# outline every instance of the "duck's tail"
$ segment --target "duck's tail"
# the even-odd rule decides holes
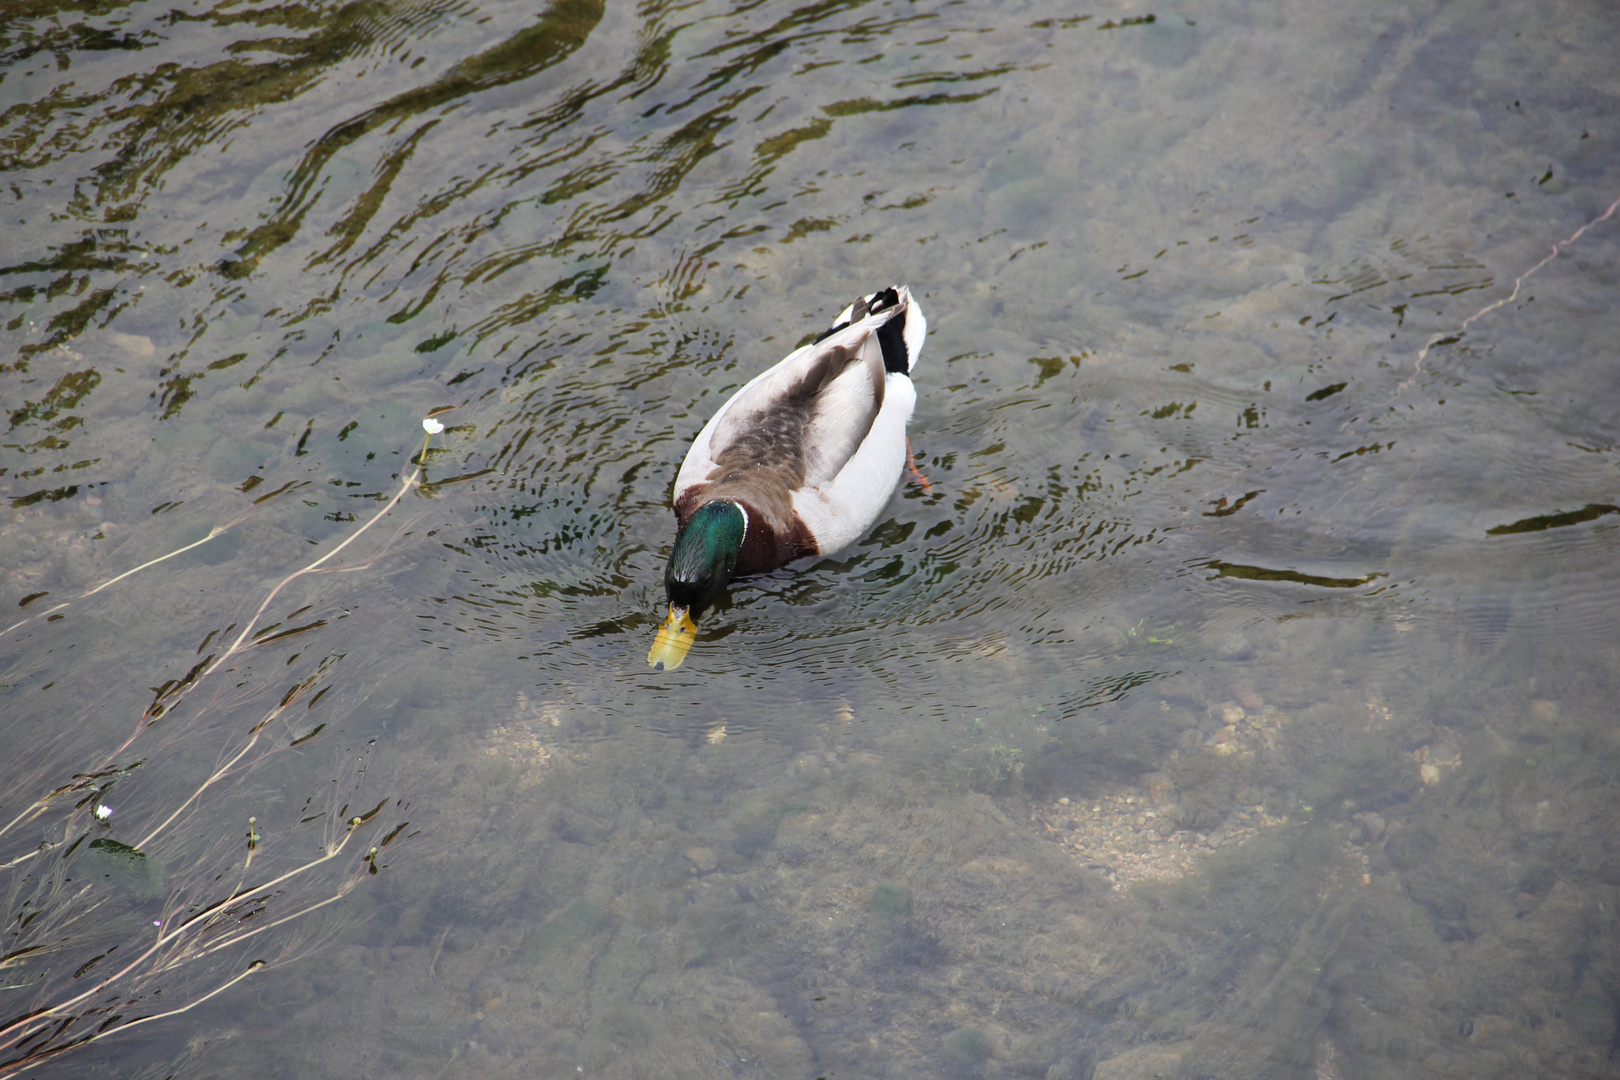
[[[815,340],[820,341],[852,325],[867,322],[874,326],[883,354],[885,371],[909,375],[919,357],[926,334],[927,322],[919,307],[913,300],[906,285],[889,287],[861,297],[844,309],[829,328]]]

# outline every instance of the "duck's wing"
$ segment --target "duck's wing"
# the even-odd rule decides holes
[[[676,481],[677,502],[695,488],[702,487],[701,499],[760,496],[767,485],[779,499],[800,489],[828,487],[860,452],[892,391],[892,378],[909,384],[909,371],[919,352],[926,324],[903,286],[864,296],[846,308],[828,331],[746,384],[714,415],[694,443]]]
[[[746,388],[725,408],[711,436],[710,454],[721,467],[734,463],[783,467],[795,474],[793,488],[829,482],[857,451],[882,406],[885,388],[881,351],[872,332],[857,335],[843,334],[799,350],[768,373],[769,377]]]

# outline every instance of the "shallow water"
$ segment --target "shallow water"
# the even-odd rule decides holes
[[[0,664],[1,1024],[54,1004],[75,1022],[6,1046],[3,1063],[105,1030],[34,1076],[623,1076],[1467,1077],[1620,1074],[1616,697],[1620,409],[1612,358],[1620,267],[1620,25],[1601,4],[1307,4],[1070,8],[1049,4],[550,3],[33,6],[0,19],[0,319],[4,319]],[[858,292],[909,282],[930,319],[910,437],[926,482],[906,481],[873,533],[847,552],[735,586],[678,672],[646,668],[672,529],[668,490],[690,437],[734,388],[820,328]],[[419,460],[424,482],[316,572],[284,581],[352,536],[399,491]],[[424,415],[450,425],[419,459]]]

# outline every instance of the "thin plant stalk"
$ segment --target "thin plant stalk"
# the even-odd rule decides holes
[[[42,1010],[17,1019],[0,1029],[0,1044],[22,1041],[35,1034],[50,1021],[70,1013],[115,983],[141,968],[148,960],[167,950],[177,954],[149,972],[148,976],[171,970],[199,957],[241,941],[340,898],[353,888],[354,882],[348,883],[337,895],[274,922],[205,947],[188,942],[182,947],[176,946],[195,929],[210,927],[212,916],[233,905],[274,891],[276,887],[339,856],[363,821],[355,817],[340,840],[329,842],[324,855],[265,882],[216,902],[189,918],[176,922],[178,915],[164,920],[156,937],[147,948],[115,972],[105,977],[85,991]]]
[[[244,514],[224,524],[213,526],[205,537],[135,567],[103,583],[80,594],[75,600],[85,599],[139,572],[182,554],[210,541],[246,519],[248,515]],[[70,606],[73,600],[68,600],[38,612],[0,631],[0,637],[34,620],[51,615]]]
[[[234,656],[250,647],[244,645],[262,615],[282,589],[301,576],[319,571],[322,565],[345,549],[392,510],[421,477],[432,435],[443,430],[442,425],[431,426],[424,420],[428,432],[414,470],[406,477],[390,500],[352,534],[325,555],[291,574],[273,587],[232,645],[168,702],[165,711],[170,711],[212,673]],[[246,514],[222,525],[215,526],[206,537],[135,567],[83,593],[78,599],[86,598],[141,571],[197,547],[245,520]],[[25,808],[10,821],[0,826],[0,837],[44,812],[56,797],[82,787],[71,784],[52,791]],[[100,773],[122,754],[150,724],[144,715],[130,736],[85,775]],[[0,865],[0,870],[8,869],[38,854],[37,849]],[[216,773],[182,805],[181,810],[224,774]],[[231,760],[233,764],[255,743],[263,722],[254,728],[248,746]],[[142,847],[178,815],[178,810],[138,846]],[[0,632],[1,636],[39,616],[32,616]],[[38,615],[47,615],[69,605],[69,600]]]
[[[0,1044],[22,1052],[22,1056],[0,1064],[0,1075],[10,1075],[120,1030],[183,1013],[229,989],[266,964],[262,959],[187,1004],[139,1018],[118,1027],[108,1027],[116,1017],[92,1034],[51,1046],[75,1021],[86,1020],[98,1010],[84,1011],[94,999],[116,984],[133,978],[135,986],[308,915],[347,896],[367,875],[355,872],[333,894],[248,930],[229,930],[211,939],[208,933],[259,913],[276,892],[289,882],[341,856],[354,834],[386,805],[386,799],[369,813],[349,819],[341,837],[330,833],[321,856],[251,887],[241,887],[253,862],[253,835],[236,886],[223,898],[184,915],[185,886],[172,896],[169,909],[173,914],[157,922],[158,933],[136,956],[83,991],[0,1025]],[[422,423],[428,434],[414,468],[391,499],[354,532],[325,555],[290,574],[272,588],[231,646],[170,699],[164,713],[235,655],[250,649],[253,630],[281,590],[303,575],[317,572],[390,512],[422,476],[432,435],[444,431],[443,425],[430,418]],[[215,767],[210,775],[137,844],[137,850],[146,848],[219,781],[264,759],[268,752],[243,765],[260,741],[265,728],[314,685],[313,677],[300,683],[250,729],[247,741]],[[110,764],[159,718],[148,712],[136,726],[136,730],[99,766],[37,800],[0,828],[0,836],[44,812],[60,795],[81,791],[105,777]],[[245,518],[214,527],[206,537],[134,568],[81,594],[80,600],[211,540]],[[44,846],[0,866],[7,870],[48,848]],[[87,913],[77,912],[52,930],[52,937]],[[362,861],[376,874],[377,846]],[[384,848],[403,827],[403,823],[379,843]],[[26,962],[22,953],[13,953],[13,963]],[[24,1049],[34,1039],[42,1040],[33,1049]],[[67,906],[85,894],[82,888]],[[69,821],[69,834],[79,814]]]
[[[210,787],[221,779],[231,774],[236,764],[253,749],[259,740],[265,727],[302,695],[296,694],[285,700],[251,729],[250,737],[246,743],[175,808],[173,812],[134,846],[143,850]]]
[[[209,676],[234,656],[251,646],[244,646],[262,616],[279,593],[289,584],[306,574],[317,572],[323,564],[340,553],[392,510],[420,478],[432,433],[431,430],[417,459],[416,468],[403,481],[399,489],[390,500],[352,534],[326,554],[287,576],[272,588],[231,646],[202,671],[190,685],[179,692],[166,707],[171,709]]]

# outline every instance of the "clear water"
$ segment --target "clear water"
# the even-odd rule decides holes
[[[7,420],[0,460],[0,865],[2,1064],[107,1032],[36,1067],[40,1076],[1182,1077],[1605,1077],[1620,1074],[1617,539],[1620,535],[1620,210],[1620,23],[1604,4],[1120,4],[465,3],[24,5],[0,17],[0,396]],[[725,396],[865,290],[909,282],[930,317],[911,438],[927,485],[909,481],[862,544],[811,566],[737,584],[677,673],[645,667],[673,525],[668,491],[686,444]],[[353,534],[402,487],[432,410],[451,428],[424,456],[424,483],[328,563],[271,591]],[[207,543],[95,591],[97,586],[220,529]]]

